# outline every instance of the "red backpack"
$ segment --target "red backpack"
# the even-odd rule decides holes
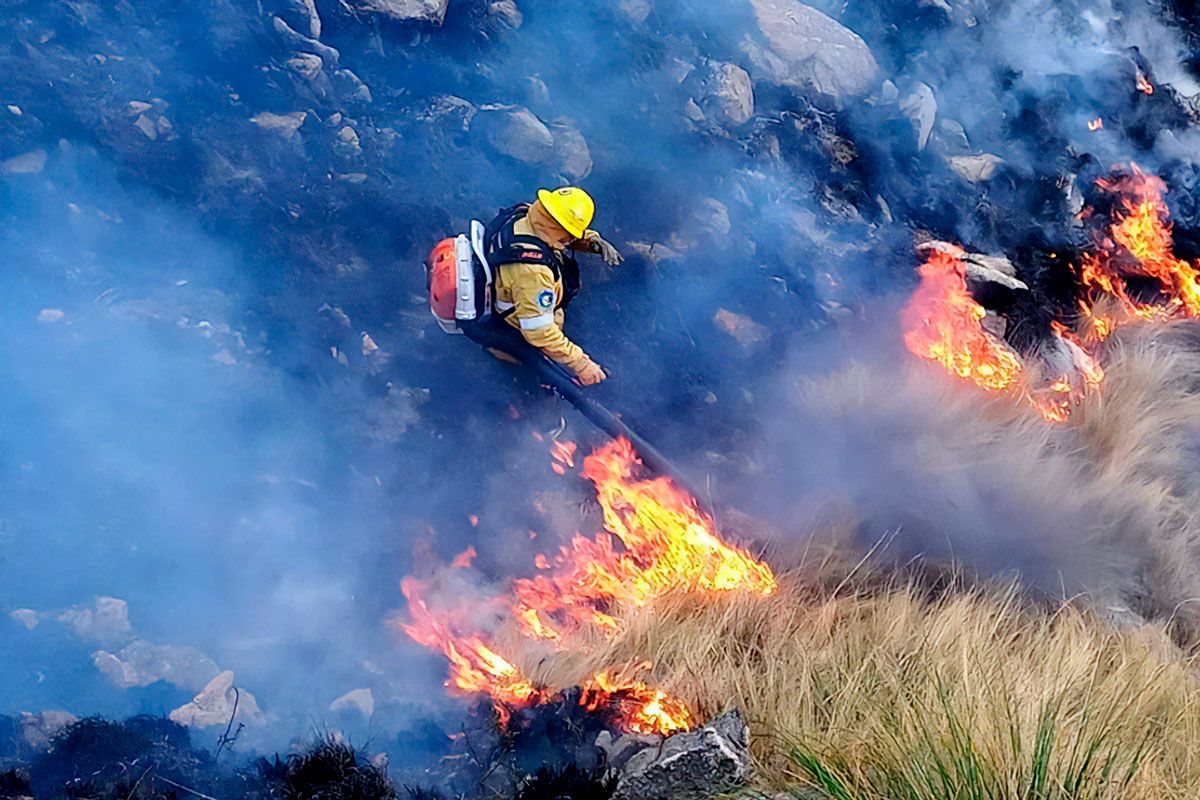
[[[472,219],[469,233],[443,239],[433,249],[426,260],[427,286],[430,298],[430,310],[440,327],[447,333],[463,333],[461,323],[474,321],[483,322],[490,316],[492,309],[493,274],[484,252],[484,225]]]

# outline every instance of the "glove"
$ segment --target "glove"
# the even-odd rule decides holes
[[[606,379],[607,376],[603,369],[594,361],[588,360],[576,373],[577,380],[584,386],[590,386],[598,384]]]
[[[623,257],[617,249],[594,231],[587,231],[585,242],[587,242],[589,251],[601,256],[605,264],[609,266],[617,266],[623,262]]]

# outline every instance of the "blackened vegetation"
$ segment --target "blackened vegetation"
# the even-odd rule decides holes
[[[517,800],[560,800],[565,797],[574,800],[608,800],[614,793],[617,780],[615,776],[607,776],[602,766],[590,768],[572,764],[560,769],[542,767],[522,786],[517,794]]]
[[[246,761],[227,755],[221,759],[194,744],[187,729],[161,717],[137,716],[118,723],[90,717],[73,723],[37,752],[27,745],[0,750],[0,800],[35,797],[50,800],[391,800],[448,800],[467,796],[499,799],[544,800],[567,797],[583,800],[607,800],[613,793],[616,779],[608,775],[602,752],[593,743],[603,727],[603,714],[587,713],[578,703],[578,690],[552,703],[519,712],[503,731],[489,707],[482,704],[471,720],[472,728],[451,740],[439,733],[442,746],[453,745],[440,759],[428,755],[410,765],[395,765],[399,775],[410,776],[414,783],[396,787],[385,760],[373,760],[336,735],[322,735],[299,752]],[[0,716],[3,731],[20,731],[19,721]],[[401,752],[414,742],[403,741]]]
[[[327,736],[315,746],[300,754],[289,756],[284,763],[277,758],[271,762],[264,761],[261,771],[269,788],[270,798],[278,797],[284,800],[394,800],[396,792],[383,768],[364,760],[350,745]]]

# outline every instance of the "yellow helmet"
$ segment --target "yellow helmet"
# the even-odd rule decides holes
[[[578,239],[583,237],[594,216],[595,210],[594,201],[585,190],[575,187],[563,187],[552,192],[542,189],[538,191],[538,198],[542,205],[552,218],[562,226],[565,230]]]

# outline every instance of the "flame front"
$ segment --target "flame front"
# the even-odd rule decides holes
[[[582,646],[571,635],[588,628],[610,636],[619,630],[620,611],[644,605],[667,591],[720,592],[736,590],[768,594],[777,588],[770,567],[719,538],[711,518],[700,511],[694,498],[666,478],[637,478],[640,463],[630,442],[618,439],[586,457],[582,474],[594,483],[607,530],[590,539],[577,535],[552,558],[537,556],[534,566],[544,574],[513,582],[511,594],[471,599],[456,590],[447,606],[431,609],[430,596],[436,592],[430,582],[407,577],[400,584],[408,604],[409,620],[396,623],[416,642],[442,652],[450,662],[447,686],[457,693],[490,696],[503,725],[514,710],[547,701],[556,694],[550,688],[536,686],[520,670],[514,660],[497,651],[495,631],[508,624],[524,637],[565,652]],[[591,710],[605,709],[623,729],[640,733],[670,733],[692,727],[692,716],[684,703],[630,675],[652,668],[647,662],[631,670],[604,670],[582,684],[580,703]],[[574,446],[555,446],[556,465],[573,458]]]
[[[1140,172],[1135,166],[1131,173],[1114,180],[1097,181],[1101,188],[1118,196],[1115,218],[1100,241],[1095,252],[1085,255],[1080,272],[1082,281],[1089,294],[1083,305],[1083,314],[1092,321],[1095,337],[1102,341],[1121,325],[1140,320],[1160,321],[1178,317],[1200,317],[1200,272],[1196,265],[1175,257],[1169,211],[1163,198],[1166,188],[1161,178]],[[1131,295],[1127,275],[1150,279],[1156,286],[1156,295],[1147,299]],[[1097,312],[1102,305],[1111,308],[1106,312]]]
[[[916,355],[939,363],[952,373],[990,391],[1002,390],[1010,386],[1021,372],[1021,363],[1015,352],[985,331],[980,325],[986,314],[985,309],[971,296],[967,288],[964,264],[958,256],[935,248],[918,270],[921,282],[901,315],[906,347]]]
[[[1046,420],[1065,421],[1074,402],[1084,393],[1100,388],[1105,374],[1093,350],[1125,324],[1200,317],[1200,265],[1176,257],[1164,181],[1132,166],[1128,173],[1096,182],[1101,190],[1115,195],[1111,219],[1096,237],[1095,248],[1083,255],[1077,271],[1086,296],[1078,305],[1077,325],[1084,335],[1078,335],[1063,321],[1051,320],[1051,335],[1070,356],[1072,371],[1032,389],[1019,355],[981,327],[986,312],[968,292],[962,254],[934,249],[919,270],[920,282],[901,317],[906,345],[916,355],[939,363],[953,374],[989,391],[1019,391]]]

